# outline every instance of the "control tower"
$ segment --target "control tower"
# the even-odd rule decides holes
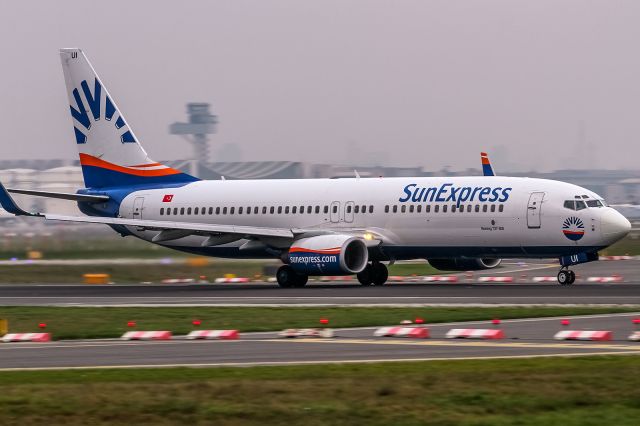
[[[170,133],[174,135],[178,135],[182,136],[193,145],[193,159],[194,163],[200,162],[206,164],[209,162],[208,135],[216,132],[216,125],[218,122],[217,116],[210,113],[210,103],[187,103],[188,123],[177,122],[170,125]]]

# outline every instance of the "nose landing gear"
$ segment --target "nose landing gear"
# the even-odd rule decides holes
[[[570,285],[574,283],[576,278],[575,273],[575,272],[568,269],[568,267],[562,267],[564,268],[559,271],[557,278],[560,285]]]

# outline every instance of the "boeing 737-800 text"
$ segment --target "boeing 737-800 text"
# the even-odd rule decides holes
[[[569,266],[598,259],[597,252],[624,237],[630,230],[629,222],[595,193],[575,185],[551,180],[495,176],[485,154],[482,159],[485,176],[457,177],[371,178],[336,179],[205,181],[151,160],[128,124],[114,100],[80,49],[60,50],[73,125],[73,137],[78,148],[85,186],[74,194],[0,188],[0,202],[8,212],[51,220],[107,224],[122,236],[130,236],[175,249],[202,255],[235,258],[276,258],[283,262],[276,275],[281,287],[303,287],[310,275],[356,275],[363,285],[384,285],[388,275],[385,262],[412,259],[427,259],[432,266],[445,270],[476,270],[496,267],[502,258],[558,258],[560,262],[559,283],[570,284],[576,279]],[[65,216],[22,210],[12,198],[10,192],[74,200],[86,216]]]

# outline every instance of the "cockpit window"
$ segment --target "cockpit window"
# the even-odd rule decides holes
[[[576,210],[581,210],[587,208],[587,207],[584,201],[578,200],[576,200]]]
[[[575,201],[573,200],[566,200],[564,203],[564,207],[571,210],[575,210]]]
[[[596,207],[598,208],[603,207],[602,203],[598,200],[587,200],[586,202],[588,207]]]

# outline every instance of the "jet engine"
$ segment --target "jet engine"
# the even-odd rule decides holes
[[[283,260],[291,266],[298,273],[309,275],[343,275],[356,274],[365,269],[368,261],[368,250],[363,240],[354,236],[338,234],[334,235],[323,235],[305,238],[294,241],[288,252]]]
[[[451,258],[447,259],[428,259],[429,264],[433,267],[439,270],[452,271],[465,271],[491,269],[496,267],[501,263],[501,259],[487,258]]]

